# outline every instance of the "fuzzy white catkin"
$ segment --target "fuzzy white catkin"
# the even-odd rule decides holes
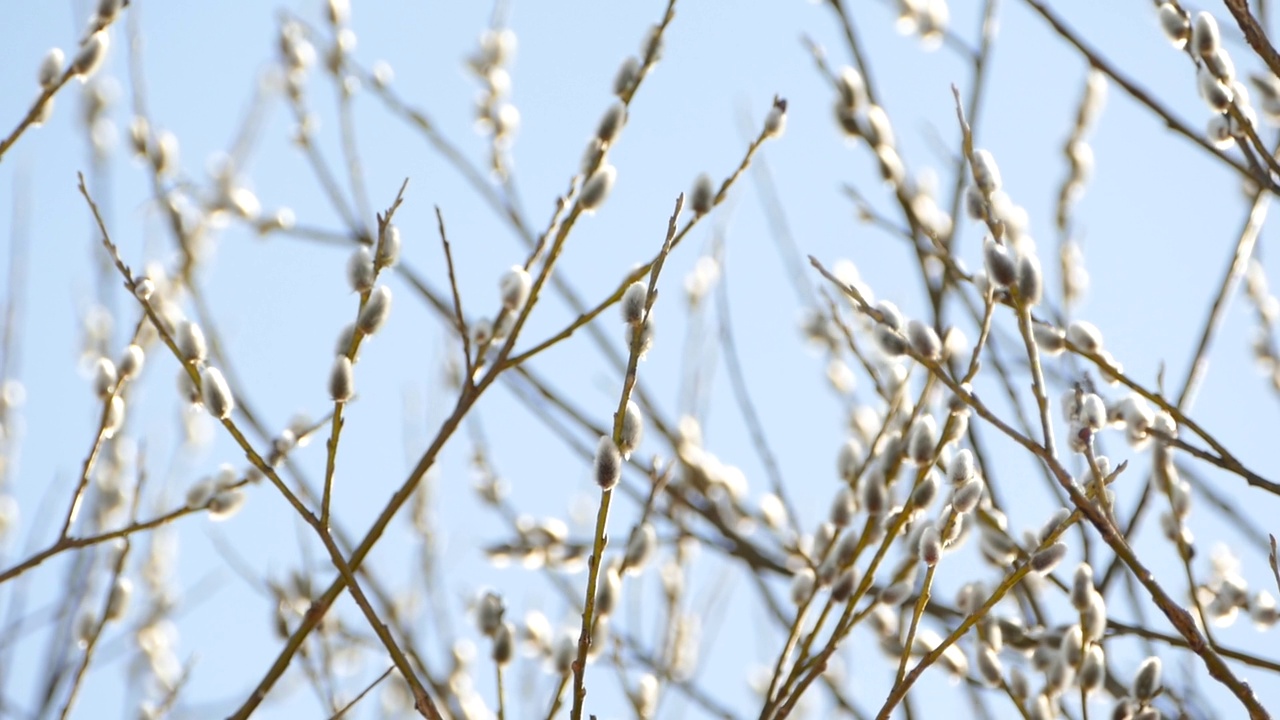
[[[1005,287],[1015,284],[1017,280],[1017,268],[1015,260],[1010,254],[1008,248],[988,236],[984,241],[984,262],[989,280],[998,287]]]
[[[620,66],[614,79],[613,88],[614,94],[620,97],[631,91],[639,74],[640,68],[640,61],[633,56],[628,56]]]
[[[1159,657],[1152,656],[1145,659],[1139,667],[1134,679],[1131,692],[1131,696],[1144,704],[1154,698],[1161,688],[1161,661]]]
[[[1094,589],[1093,582],[1093,570],[1091,565],[1085,561],[1079,564],[1073,576],[1073,582],[1070,595],[1072,605],[1078,612],[1083,612],[1087,609],[1090,602],[1090,596]]]
[[[952,498],[952,506],[958,514],[965,514],[971,512],[976,508],[981,498],[984,487],[982,481],[974,475],[956,489]]]
[[[786,114],[787,104],[785,100],[779,98],[775,98],[774,103],[770,110],[766,115],[763,134],[765,138],[779,138],[784,134],[786,126]]]
[[[629,459],[630,455],[638,447],[643,435],[644,422],[642,413],[635,401],[629,399],[624,410],[619,447],[621,453],[624,459]]]
[[[920,537],[918,548],[920,560],[930,567],[937,565],[940,559],[942,548],[940,534],[936,525],[929,524],[923,531]]]
[[[516,311],[523,307],[529,297],[532,286],[532,279],[529,273],[523,266],[515,265],[503,275],[499,283],[501,300],[504,307],[511,311]]]
[[[1093,693],[1100,688],[1105,677],[1105,658],[1102,646],[1095,644],[1091,644],[1085,654],[1078,678],[1079,686],[1087,693]]]
[[[1216,55],[1221,48],[1220,32],[1216,20],[1212,14],[1206,11],[1200,11],[1195,17],[1191,30],[1192,48],[1196,54],[1202,59]]]
[[[54,47],[49,50],[42,61],[38,71],[37,78],[40,85],[43,89],[48,89],[54,86],[61,77],[66,57],[60,48]]]
[[[1038,258],[1031,254],[1021,254],[1017,260],[1016,275],[1016,286],[1022,302],[1029,306],[1038,305],[1043,295],[1043,275]]]
[[[609,164],[603,164],[584,182],[579,199],[580,206],[586,211],[593,211],[601,206],[609,194],[616,180],[617,172],[615,167]]]
[[[690,206],[694,213],[699,216],[706,214],[712,209],[715,196],[714,184],[710,176],[706,173],[702,173],[695,180],[690,196]]]
[[[627,120],[627,108],[622,102],[616,102],[607,109],[598,126],[596,136],[603,144],[610,144],[614,142]]]
[[[934,459],[934,451],[937,444],[937,421],[930,415],[923,415],[916,420],[911,427],[908,437],[907,446],[907,457],[917,465],[926,465]]]
[[[935,330],[927,324],[914,318],[907,324],[907,338],[913,350],[919,355],[927,359],[936,361],[941,357],[942,343]]]
[[[118,373],[115,364],[108,358],[98,358],[95,365],[93,385],[97,398],[104,399],[114,392],[118,379]]]
[[[84,42],[71,64],[71,71],[72,75],[80,78],[83,83],[95,73],[102,64],[108,52],[110,42],[107,30],[100,30],[91,34]]]
[[[1063,524],[1071,515],[1071,511],[1064,507],[1060,507],[1044,524],[1038,532],[1036,537],[1038,542],[1043,542]]]
[[[624,322],[630,325],[638,325],[643,319],[644,311],[647,300],[647,286],[641,281],[635,281],[628,286],[624,293],[620,304]]]
[[[1065,336],[1062,330],[1056,327],[1040,323],[1035,323],[1032,328],[1033,338],[1041,353],[1049,357],[1060,355],[1065,348]]]
[[[651,556],[656,545],[656,533],[652,523],[645,522],[634,527],[629,537],[624,556],[623,565],[630,574],[637,574],[642,571]]]
[[[223,420],[229,418],[235,406],[234,400],[229,387],[221,371],[215,367],[209,366],[202,371],[203,400],[205,405],[214,417]]]
[[[400,255],[402,243],[400,229],[394,224],[388,224],[385,228],[379,242],[376,253],[376,262],[378,267],[383,268],[394,267],[398,262]]]
[[[983,683],[990,687],[1000,687],[1003,677],[1002,665],[995,651],[989,645],[981,644],[978,648],[976,659],[976,666]]]
[[[967,448],[963,448],[955,454],[947,468],[948,472],[948,479],[954,484],[959,485],[976,476],[976,467],[973,452]]]
[[[1042,575],[1051,572],[1062,560],[1065,556],[1068,548],[1064,543],[1058,542],[1036,553],[1031,557],[1030,562],[1031,569],[1035,572]]]
[[[514,626],[509,622],[502,622],[493,638],[492,657],[495,663],[501,666],[510,663],[514,655],[515,640]]]
[[[829,519],[832,524],[838,527],[848,526],[852,521],[856,510],[855,498],[852,489],[846,485],[840,488],[833,499],[831,508],[829,512]]]
[[[1099,329],[1094,325],[1086,321],[1077,320],[1072,322],[1067,328],[1066,337],[1071,344],[1087,353],[1096,354],[1103,348],[1103,338]]]
[[[358,315],[357,324],[358,329],[367,335],[373,335],[384,325],[389,315],[391,304],[391,293],[387,285],[381,285],[370,292],[368,299]]]
[[[344,403],[350,401],[354,392],[354,379],[352,361],[345,355],[337,355],[329,377],[329,390],[330,396],[335,402]]]
[[[226,488],[216,492],[209,501],[208,506],[209,518],[214,521],[224,521],[235,515],[243,506],[247,498],[243,490],[239,488]]]
[[[347,280],[353,291],[363,293],[371,289],[375,281],[375,274],[372,254],[367,246],[361,245],[352,253],[347,265]]]
[[[791,599],[794,604],[799,605],[807,601],[813,593],[816,582],[816,575],[813,569],[808,567],[803,567],[794,574],[791,587]]]
[[[1001,176],[997,165],[991,153],[984,149],[978,149],[973,151],[972,162],[972,172],[975,183],[981,192],[986,196],[1001,188]]]
[[[1184,13],[1171,3],[1165,2],[1160,5],[1158,9],[1159,24],[1167,39],[1173,44],[1174,48],[1180,50],[1184,47],[1191,32],[1190,24]]]
[[[111,399],[108,407],[105,421],[102,427],[102,436],[107,439],[114,437],[119,428],[123,425],[126,405],[124,400],[120,395],[115,395]]]
[[[119,365],[119,371],[121,379],[129,379],[138,376],[141,372],[145,364],[145,353],[139,345],[135,344],[130,344],[125,349],[121,357]]]
[[[132,581],[127,577],[120,576],[115,579],[110,592],[104,617],[105,621],[117,621],[123,618],[128,608],[133,588]]]
[[[192,321],[184,321],[178,325],[176,343],[181,354],[188,362],[197,363],[206,359],[208,347],[206,339],[200,326]]]
[[[620,452],[612,438],[606,435],[601,437],[595,455],[593,473],[596,484],[604,491],[612,490],[616,486],[620,479],[622,460]]]
[[[616,610],[618,601],[621,595],[621,578],[616,568],[610,566],[601,577],[596,596],[595,605],[595,611],[602,616],[611,614]]]

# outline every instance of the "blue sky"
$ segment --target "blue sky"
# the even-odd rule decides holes
[[[805,529],[820,521],[836,488],[833,459],[845,435],[844,404],[825,383],[825,360],[802,341],[797,324],[804,313],[764,212],[763,179],[775,188],[796,247],[829,265],[848,257],[874,291],[917,318],[928,308],[912,255],[901,240],[858,219],[843,187],[851,184],[883,214],[902,222],[865,146],[845,141],[831,115],[834,93],[801,42],[806,36],[825,46],[832,65],[850,58],[830,9],[809,3],[680,2],[659,63],[633,101],[629,121],[610,156],[619,178],[601,211],[580,221],[556,272],[592,303],[612,292],[626,272],[658,251],[675,198],[703,171],[721,179],[736,167],[776,93],[789,101],[786,136],[765,146],[754,168],[672,256],[662,277],[656,346],[640,370],[640,383],[670,420],[694,409],[684,390],[693,356],[707,385],[699,402],[707,448],[745,472],[753,499],[766,490],[766,479],[705,326],[690,323],[681,285],[700,255],[722,240],[734,335],[751,391]],[[104,169],[95,173],[82,124],[78,83],[60,93],[51,122],[28,132],[0,163],[1,278],[8,296],[15,198],[22,198],[28,247],[17,372],[25,391],[19,455],[8,480],[23,519],[0,564],[7,566],[54,538],[99,413],[80,355],[83,316],[98,301],[100,252],[75,176],[84,171],[127,263],[173,259],[172,239],[152,201],[148,172],[126,152],[131,93],[123,21],[99,78],[114,78],[120,94],[108,112],[121,135]],[[1246,210],[1238,177],[1112,86],[1091,141],[1098,166],[1076,213],[1092,287],[1075,314],[1098,325],[1128,374],[1148,386],[1179,387]],[[319,417],[331,408],[325,389],[335,336],[356,311],[344,274],[349,249],[284,237],[264,238],[233,221],[211,238],[199,279],[240,380],[269,427],[283,428],[297,412]],[[588,464],[499,383],[447,447],[431,476],[449,634],[477,639],[464,607],[480,587],[498,588],[515,616],[540,608],[558,628],[574,618],[540,572],[487,566],[481,547],[512,536],[509,524],[475,499],[469,459],[480,437],[524,514],[568,520],[573,538],[586,536],[596,497]],[[279,644],[270,629],[273,602],[236,570],[279,579],[302,566],[329,582],[323,551],[271,487],[253,486],[244,510],[225,524],[190,516],[171,528],[178,547],[171,578],[180,613],[178,656],[196,663],[179,711],[200,718],[228,713],[264,673]],[[666,6],[652,2],[510,4],[507,20],[519,39],[510,74],[521,124],[510,153],[524,212],[534,228],[544,227],[607,106],[614,72]],[[273,67],[281,12],[321,25],[320,3],[135,3],[151,122],[180,139],[180,177],[207,186],[211,159],[234,143],[261,78]],[[454,339],[401,278],[393,277],[390,324],[362,350],[338,462],[334,515],[350,535],[362,535],[453,407],[443,368]],[[478,314],[498,307],[497,278],[526,254],[516,236],[421,136],[364,89],[354,97],[354,120],[371,206],[384,209],[410,179],[398,219],[406,263],[440,290],[448,280],[436,232],[436,207],[448,226],[464,306]],[[1062,153],[1088,66],[1021,0],[1005,1],[976,142],[994,153],[1013,199],[1027,208],[1052,289],[1056,286],[1054,202],[1066,168]],[[354,6],[355,60],[367,69],[382,60],[394,69],[393,91],[426,114],[467,159],[483,168],[487,143],[472,127],[479,83],[464,67],[492,13],[487,3],[381,2]],[[950,86],[971,87],[971,70],[949,47],[926,53],[916,38],[898,35],[888,3],[850,2],[878,90],[912,174],[932,166],[949,189],[958,135]],[[708,645],[697,675],[720,701],[746,715],[757,706],[746,679],[773,660],[781,637],[759,605],[754,584],[705,549],[691,566],[689,611],[699,616]],[[1250,358],[1253,312],[1238,297],[1225,316],[1193,414],[1251,468],[1274,476],[1273,432],[1280,406]],[[130,407],[128,435],[142,439],[149,479],[142,516],[179,504],[190,484],[243,456],[221,429],[202,419],[211,440],[194,451],[183,447],[175,361],[156,349]],[[1149,3],[1059,3],[1056,10],[1109,59],[1195,129],[1207,122],[1190,61],[1161,38]],[[291,207],[301,226],[341,230],[341,221],[290,139],[295,121],[286,102],[267,101],[243,175],[266,211]],[[41,2],[10,7],[0,34],[0,128],[7,132],[36,97],[35,69],[49,46],[73,47],[88,12],[83,3]],[[39,613],[64,591],[73,564],[63,556],[27,574],[25,624],[3,692],[24,714],[34,708],[52,625]],[[617,405],[621,379],[582,332],[531,364],[596,423],[604,425]],[[128,674],[136,612],[112,629],[76,705],[79,716],[132,714],[139,695]],[[987,432],[1015,530],[1035,527],[1055,509],[1027,460]],[[1215,541],[1234,547],[1252,587],[1267,587],[1269,573],[1255,542],[1203,507],[1192,517],[1204,575]],[[371,559],[386,586],[420,595],[416,538],[405,516],[393,524]],[[322,152],[340,168],[338,106],[330,77],[316,69],[306,83]],[[889,662],[872,649],[846,657],[859,668],[849,692],[874,711],[888,686]],[[658,580],[652,571],[633,585],[619,620],[640,637],[653,636]],[[315,716],[317,699],[295,671],[261,710],[268,717]],[[1231,476],[1202,469],[1205,480],[1267,524],[1277,500]],[[1153,519],[1132,540],[1179,592],[1181,569]],[[531,315],[520,348],[554,333],[575,314],[554,296]],[[593,666],[591,709],[604,717],[626,716],[613,674]],[[1107,449],[1132,463],[1118,491],[1123,503],[1139,494],[1151,453],[1131,452],[1116,435]],[[138,311],[112,277],[112,348],[119,353]],[[920,707],[967,697],[940,673],[921,682]],[[973,269],[980,264],[981,228],[964,219],[955,252]],[[951,26],[965,43],[976,42],[976,3],[954,3]],[[1241,621],[1215,638],[1259,652],[1269,641]],[[975,572],[960,557],[940,569],[941,598]],[[1280,703],[1280,681],[1260,670],[1245,672],[1264,702]],[[640,508],[619,498],[609,526],[619,544]],[[322,439],[296,456],[312,480],[324,472]],[[1254,70],[1242,41],[1224,22],[1226,42],[1242,72]],[[1141,655],[1130,645],[1113,659],[1113,670],[1127,678]],[[492,703],[493,685],[481,642],[476,687]],[[545,676],[529,685],[534,718],[551,695]],[[346,599],[338,606],[349,628],[370,637],[356,609]],[[612,310],[597,323],[622,349],[622,324]],[[663,716],[700,714],[674,695],[664,699]],[[376,650],[355,672],[368,681],[385,667]],[[419,618],[423,646],[439,649],[439,629]],[[671,453],[652,435],[640,455]],[[1269,228],[1260,239],[1260,255],[1271,268]],[[534,677],[537,664],[526,661],[511,676]],[[522,680],[508,684],[509,698],[526,693]]]

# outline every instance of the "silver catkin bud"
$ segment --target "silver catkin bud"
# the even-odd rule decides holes
[[[214,417],[225,420],[230,417],[235,405],[231,391],[222,373],[216,368],[211,366],[205,368],[202,373],[203,399],[205,405]]]
[[[1203,59],[1217,55],[1221,48],[1220,32],[1216,20],[1212,14],[1206,11],[1202,11],[1196,14],[1191,30],[1192,45],[1196,55]]]
[[[512,311],[516,311],[523,307],[529,298],[532,286],[532,279],[528,271],[522,266],[516,265],[503,275],[499,283],[501,300],[505,308]]]
[[[690,195],[690,206],[694,213],[699,216],[706,214],[712,209],[715,197],[715,188],[711,178],[707,173],[702,173],[696,179]]]
[[[989,280],[999,287],[1005,287],[1015,284],[1017,280],[1017,266],[1007,247],[996,242],[992,237],[988,236],[984,242],[984,262]]]
[[[584,182],[579,199],[580,206],[586,211],[593,211],[600,207],[609,194],[616,180],[617,172],[613,165],[603,164]]]
[[[378,268],[385,268],[394,267],[398,262],[401,252],[402,242],[400,230],[395,224],[388,224],[384,230],[378,244],[375,259]]]
[[[1051,572],[1062,560],[1065,556],[1068,548],[1065,543],[1058,542],[1036,553],[1031,557],[1030,562],[1031,569],[1035,572],[1042,575]]]
[[[786,126],[786,114],[787,104],[786,100],[779,98],[775,98],[772,106],[765,119],[764,128],[764,137],[769,138],[779,138],[784,134]]]
[[[1152,656],[1145,659],[1139,667],[1134,679],[1131,692],[1131,696],[1141,702],[1146,703],[1153,699],[1159,692],[1161,688],[1161,661],[1159,657]]]
[[[127,611],[132,594],[133,587],[131,579],[120,576],[115,579],[108,597],[107,607],[103,618],[108,621],[117,621],[123,618]]]
[[[1093,643],[1086,651],[1078,677],[1078,682],[1082,690],[1089,694],[1095,692],[1100,688],[1105,677],[1105,658],[1102,646]]]
[[[630,284],[624,292],[621,302],[621,308],[624,321],[630,325],[639,325],[642,321],[647,300],[647,286],[641,281],[637,281]]]
[[[365,293],[372,288],[375,280],[375,273],[372,254],[367,246],[361,245],[353,253],[347,264],[347,275],[348,283],[355,292]]]
[[[987,196],[1001,188],[1001,178],[999,170],[990,152],[984,149],[979,149],[973,151],[972,164],[972,172],[976,186]]]
[[[940,559],[942,548],[940,533],[935,525],[929,524],[921,534],[918,547],[918,552],[920,560],[930,567],[936,566]]]
[[[58,82],[62,75],[65,62],[65,55],[60,48],[54,47],[48,51],[39,68],[37,78],[41,88],[46,89],[50,88]]]
[[[207,355],[208,348],[206,339],[200,326],[192,321],[183,321],[178,326],[176,336],[176,343],[181,354],[188,362],[197,363],[204,361]]]
[[[610,144],[614,142],[627,120],[627,108],[622,102],[616,102],[609,107],[599,123],[595,136],[604,144]]]
[[[119,365],[119,371],[121,379],[128,379],[136,377],[141,373],[145,363],[145,353],[139,345],[135,344],[131,344],[124,349]]]
[[[1043,294],[1043,276],[1040,264],[1037,258],[1031,254],[1021,254],[1017,261],[1016,274],[1016,286],[1022,302],[1029,306],[1034,306],[1041,301]]]
[[[846,485],[840,488],[833,499],[829,515],[830,522],[837,527],[844,527],[849,525],[852,521],[856,508],[854,495],[850,487]]]
[[[387,285],[381,285],[370,292],[368,299],[358,315],[357,328],[366,335],[373,335],[384,325],[389,315],[391,304],[391,293]]]
[[[119,376],[116,366],[109,358],[99,358],[95,364],[94,377],[93,381],[95,394],[99,399],[104,399],[114,392]]]
[[[620,97],[631,91],[638,77],[640,69],[640,61],[633,56],[628,56],[620,66],[615,77],[613,86],[614,94]]]
[[[941,357],[942,343],[935,330],[927,324],[921,321],[913,319],[907,325],[907,338],[913,350],[918,354],[927,359],[936,361]]]
[[[643,416],[639,407],[634,400],[629,399],[624,410],[620,440],[619,449],[624,459],[628,459],[638,446],[642,438],[644,425]]]
[[[981,498],[984,488],[982,481],[974,476],[957,487],[953,495],[952,505],[957,513],[964,514],[971,512],[976,508]]]
[[[330,396],[335,402],[344,403],[350,401],[354,392],[353,366],[351,360],[345,355],[337,355],[329,377],[329,390]]]
[[[515,641],[513,625],[509,622],[502,622],[493,636],[492,658],[497,665],[502,666],[510,663],[514,655]]]
[[[657,543],[655,529],[651,523],[646,522],[634,527],[629,537],[624,556],[623,565],[630,574],[637,574],[643,569],[652,555]]]
[[[1094,588],[1093,581],[1093,570],[1090,564],[1085,561],[1079,564],[1073,576],[1073,581],[1070,596],[1073,607],[1079,612],[1083,612],[1088,608]]]
[[[791,599],[794,604],[799,605],[807,601],[813,594],[816,583],[816,575],[813,569],[806,566],[797,571],[793,576],[791,588]]]
[[[620,479],[622,461],[621,454],[617,446],[609,436],[602,436],[598,445],[595,455],[593,472],[595,481],[600,488],[605,491],[612,490],[618,483]]]
[[[107,54],[109,47],[109,36],[106,30],[100,30],[91,34],[84,42],[71,64],[71,71],[72,75],[80,78],[83,83],[100,68]]]
[[[1067,327],[1066,338],[1071,344],[1088,353],[1093,354],[1099,353],[1103,346],[1103,338],[1099,329],[1090,322],[1076,320]]]
[[[1181,10],[1171,3],[1165,2],[1158,7],[1158,18],[1160,26],[1166,37],[1176,49],[1183,49],[1191,33],[1191,27],[1188,18]]]
[[[983,683],[990,687],[999,687],[1003,679],[1003,671],[1001,663],[995,651],[989,645],[981,644],[978,649],[976,660],[976,666]]]

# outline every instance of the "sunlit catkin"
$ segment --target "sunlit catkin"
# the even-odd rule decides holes
[[[368,247],[360,244],[354,251],[347,264],[347,281],[353,291],[362,293],[369,291],[373,286],[376,278],[373,262],[373,257]]]
[[[375,259],[378,268],[383,269],[393,267],[397,264],[400,256],[402,243],[400,229],[394,224],[387,224],[378,242]]]
[[[1001,188],[1001,176],[997,165],[991,153],[984,149],[973,150],[972,161],[972,172],[975,184],[984,195],[989,195]]]
[[[609,194],[615,182],[617,174],[616,168],[610,164],[604,163],[587,179],[583,185],[579,199],[580,206],[586,211],[593,211],[600,207]]]
[[[207,355],[208,348],[206,340],[202,330],[198,324],[192,321],[183,321],[178,326],[175,340],[180,353],[185,360],[192,363],[198,363],[204,361]]]
[[[502,276],[499,284],[502,303],[505,308],[511,311],[517,311],[524,306],[528,299],[532,288],[532,279],[528,271],[523,266],[515,265]]]
[[[354,393],[354,379],[352,361],[345,355],[337,355],[329,376],[329,391],[331,399],[335,402],[342,403],[350,401]]]
[[[933,327],[919,320],[913,319],[907,325],[907,338],[912,349],[919,355],[929,360],[937,360],[941,357],[942,345],[941,341]]]
[[[373,335],[384,325],[389,315],[391,304],[391,293],[387,285],[381,285],[370,292],[368,299],[358,316],[357,323],[357,328],[366,335]]]
[[[765,118],[763,136],[766,138],[779,138],[784,134],[786,126],[786,117],[787,101],[781,98],[775,98],[772,106]]]
[[[1065,543],[1057,542],[1031,556],[1029,563],[1032,571],[1042,575],[1049,573],[1064,559],[1068,549]]]
[[[138,376],[141,372],[145,364],[145,353],[139,345],[135,344],[129,344],[122,353],[118,368],[121,379],[130,379]]]
[[[37,78],[42,89],[48,89],[56,85],[62,75],[65,62],[65,55],[60,48],[54,47],[47,52],[39,67]]]
[[[1140,666],[1134,678],[1130,696],[1145,704],[1153,699],[1159,692],[1161,688],[1161,659],[1155,655],[1145,659]]]
[[[608,435],[601,437],[594,457],[593,472],[595,482],[603,491],[610,491],[617,485],[620,479],[622,460],[621,454],[617,446]]]
[[[90,35],[84,42],[72,62],[70,70],[72,75],[79,78],[83,82],[88,80],[101,66],[108,52],[110,41],[109,36],[106,30],[99,30]]]
[[[639,325],[643,319],[647,298],[647,286],[641,281],[632,282],[624,292],[621,302],[621,309],[624,321],[629,325]]]
[[[643,416],[637,403],[629,399],[624,409],[620,437],[619,449],[624,459],[629,459],[630,455],[638,446],[642,438],[644,425]]]
[[[1174,48],[1181,50],[1186,44],[1191,34],[1190,22],[1184,12],[1171,3],[1165,2],[1158,7],[1158,18],[1161,29]]]
[[[616,102],[607,109],[598,126],[595,136],[604,144],[610,144],[614,142],[627,120],[627,108],[622,102]]]
[[[209,366],[204,369],[202,373],[203,400],[210,413],[216,418],[224,420],[230,417],[235,405],[231,391],[221,371],[215,367]]]
[[[714,184],[710,176],[706,173],[702,173],[695,180],[690,196],[690,206],[694,213],[699,216],[705,215],[712,209],[715,196]]]
[[[918,554],[921,561],[931,567],[937,565],[940,559],[942,548],[940,534],[936,525],[931,524],[926,526],[921,534],[918,546]]]
[[[1217,54],[1221,48],[1220,32],[1216,20],[1212,14],[1206,11],[1199,11],[1195,17],[1191,30],[1192,48],[1197,56],[1203,59]]]
[[[623,561],[623,565],[629,574],[637,574],[642,571],[652,555],[657,543],[656,533],[652,523],[645,522],[634,527],[628,539]]]

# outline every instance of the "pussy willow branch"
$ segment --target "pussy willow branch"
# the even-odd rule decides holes
[[[383,642],[414,693],[419,709],[425,716],[438,720],[440,715],[389,631],[368,602],[354,577],[352,569],[345,560],[330,535],[318,519],[288,488],[268,463],[259,455],[230,418],[219,420],[248,456],[250,460],[276,487],[303,520],[313,528],[326,547],[341,576],[349,585],[353,598],[369,620],[371,627]],[[136,296],[138,284],[132,273],[120,257],[118,249],[111,240],[96,206],[81,178],[79,189],[89,204],[102,233],[102,241],[125,280],[127,289]],[[174,356],[181,362],[197,388],[201,381],[193,365],[183,362],[183,355],[152,304],[144,298],[138,298],[157,331]]]
[[[1149,596],[1169,621],[1188,642],[1189,649],[1199,657],[1211,676],[1230,690],[1246,709],[1253,720],[1270,717],[1248,685],[1235,676],[1231,669],[1207,643],[1190,614],[1173,600],[1157,581],[1152,573],[1138,558],[1125,539],[1094,502],[1085,497],[1070,475],[1045,448],[1017,432],[1002,421],[975,396],[950,378],[944,370],[932,361],[920,356],[908,346],[907,353],[926,368],[985,420],[1042,460],[1052,471],[1074,504],[1148,592]],[[875,311],[861,297],[857,290],[841,282],[815,259],[810,261],[820,273],[855,300],[863,311],[875,317]],[[901,690],[904,694],[926,666],[923,661],[912,672]]]
[[[592,553],[588,561],[588,573],[581,627],[576,658],[573,664],[573,680],[571,720],[581,720],[586,693],[585,680],[586,663],[595,621],[595,603],[598,580],[607,538],[606,526],[613,488],[602,489],[594,533]],[[663,265],[672,248],[677,231],[678,219],[684,204],[684,195],[680,194],[676,200],[664,243],[653,265],[648,285],[647,297],[641,321],[631,333],[630,355],[611,434],[613,444],[620,445],[626,407],[637,379],[638,363],[644,350],[645,336],[642,329],[649,321],[657,295],[657,284]]]

